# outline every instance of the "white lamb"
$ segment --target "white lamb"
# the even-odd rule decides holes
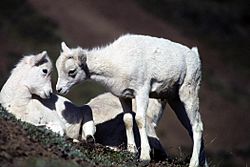
[[[132,35],[128,34],[120,37],[116,41],[105,47],[88,50],[79,47],[72,49],[68,48],[65,43],[62,43],[62,52],[56,63],[59,78],[56,87],[57,91],[63,94],[67,93],[72,86],[86,79],[91,79],[101,83],[105,86],[115,95],[119,98],[125,113],[131,112],[131,99],[135,97],[136,105],[136,114],[135,118],[138,126],[141,140],[141,149],[140,160],[148,162],[150,159],[150,150],[146,128],[147,124],[146,119],[146,113],[148,106],[148,102],[150,97],[162,99],[166,99],[177,115],[181,122],[188,131],[193,140],[193,151],[189,166],[194,167],[201,165],[207,166],[204,149],[203,139],[202,135],[203,129],[203,125],[200,117],[199,108],[199,99],[198,94],[200,86],[201,76],[201,64],[197,48],[190,49],[182,45],[165,39],[141,35]]]
[[[65,133],[70,137],[77,139],[78,138],[80,126],[84,123],[81,137],[84,139],[87,137],[93,137],[95,132],[95,125],[94,125],[90,110],[88,111],[86,106],[78,107],[74,105],[67,99],[63,97],[52,94],[51,78],[52,64],[48,56],[46,51],[36,55],[25,56],[16,66],[12,71],[9,78],[2,88],[0,95],[0,102],[5,109],[9,112],[16,116],[17,118],[35,125],[38,126],[45,126],[53,131],[59,133],[61,136]]]
[[[95,137],[95,141],[106,146],[114,147],[118,147],[124,143],[127,143],[128,150],[132,152],[137,152],[136,143],[139,144],[139,136],[137,136],[134,141],[133,130],[137,130],[136,126],[133,127],[133,119],[131,114],[126,114],[125,118],[132,119],[132,122],[127,122],[125,129],[122,119],[123,111],[118,98],[109,93],[102,94],[93,99],[87,104],[80,107],[76,106],[66,98],[52,93],[51,78],[52,64],[46,52],[35,55],[25,56],[12,71],[11,75],[3,87],[0,94],[0,102],[7,111],[15,115],[19,119],[28,122],[37,126],[44,126],[61,135],[65,134],[74,139],[86,139],[92,141]],[[151,149],[154,149],[154,154],[152,157],[156,160],[162,160],[166,158],[166,154],[160,143],[155,131],[155,127],[158,123],[159,118],[162,112],[162,105],[156,100],[150,100],[147,117],[148,124],[147,128],[149,132],[148,135],[150,141]],[[93,119],[96,125],[96,128],[93,122]],[[95,134],[95,131],[97,127],[97,131]]]

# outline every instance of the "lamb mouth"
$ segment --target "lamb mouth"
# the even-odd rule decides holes
[[[52,92],[46,93],[44,91],[43,97],[42,98],[46,99],[50,99],[52,96]]]

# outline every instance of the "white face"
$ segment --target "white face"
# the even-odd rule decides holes
[[[86,64],[86,58],[82,58],[85,57],[84,52],[81,48],[70,49],[64,44],[66,43],[62,43],[62,51],[56,62],[56,66],[58,73],[58,80],[56,85],[56,89],[58,93],[64,94],[68,93],[68,92],[72,86],[77,84],[86,79],[86,74],[82,67],[85,62]]]
[[[23,81],[22,81],[24,85],[28,88],[31,94],[34,94],[39,96],[42,98],[48,98],[50,97],[52,93],[51,74],[52,68],[52,64],[47,54],[47,52],[43,52],[41,53],[36,55],[30,56],[28,61],[29,65],[27,70],[27,74],[25,74],[25,77]]]

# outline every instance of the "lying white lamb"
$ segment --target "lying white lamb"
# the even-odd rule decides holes
[[[123,111],[118,99],[118,98],[109,93],[102,94],[93,99],[86,105],[80,107],[76,106],[66,98],[52,93],[51,78],[52,64],[46,52],[35,55],[25,56],[16,66],[12,71],[9,78],[2,88],[0,95],[0,102],[7,111],[15,115],[19,119],[28,122],[37,126],[45,126],[53,131],[61,134],[62,135],[66,133],[67,136],[76,139],[82,139],[93,140],[93,135],[97,142],[106,146],[117,147],[127,142],[127,147],[129,151],[133,152],[137,151],[135,142],[139,146],[139,135],[134,141],[133,127],[133,119],[131,114],[127,114],[128,119],[124,120],[126,125],[126,129],[124,128],[123,117]],[[158,138],[155,132],[155,128],[161,115],[162,111],[160,103],[156,100],[151,100],[149,106],[149,110],[147,118],[148,124],[149,136],[151,148],[155,150],[155,155],[152,155],[154,159],[166,159],[166,154],[160,143]],[[97,126],[95,128],[94,121]],[[134,130],[138,129],[134,126]],[[95,132],[97,127],[96,135]]]
[[[77,139],[79,134],[80,125],[84,123],[83,128],[83,132],[81,137],[86,140],[86,136],[93,137],[95,132],[95,126],[90,112],[88,113],[86,109],[86,106],[78,107],[74,105],[67,99],[61,96],[58,96],[52,93],[51,77],[52,65],[51,61],[48,56],[46,51],[36,55],[25,56],[16,66],[12,71],[10,76],[7,81],[2,88],[0,95],[0,102],[5,109],[9,112],[16,116],[17,118],[35,125],[38,126],[45,126],[55,132],[58,132],[61,136],[65,133],[70,137]]]
[[[125,113],[131,112],[131,99],[135,97],[136,103],[136,122],[139,128],[139,132],[141,140],[141,150],[140,159],[147,162],[150,160],[150,148],[147,136],[148,133],[147,128],[146,114],[150,97],[162,99],[166,99],[177,115],[181,122],[188,131],[193,140],[193,151],[189,166],[194,167],[201,165],[207,165],[205,158],[203,139],[202,135],[203,127],[199,111],[199,99],[198,94],[200,86],[201,76],[201,64],[197,48],[190,49],[182,45],[165,39],[141,35],[132,35],[128,34],[120,37],[116,41],[105,47],[88,50],[79,47],[72,49],[68,48],[65,43],[62,43],[62,51],[56,63],[59,78],[56,87],[57,91],[64,94],[68,92],[71,87],[79,82],[87,79],[91,79],[101,83],[105,86],[115,95],[119,98]]]

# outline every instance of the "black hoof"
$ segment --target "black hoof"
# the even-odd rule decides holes
[[[89,143],[94,144],[95,142],[95,140],[93,136],[89,135],[86,137],[86,142]]]

